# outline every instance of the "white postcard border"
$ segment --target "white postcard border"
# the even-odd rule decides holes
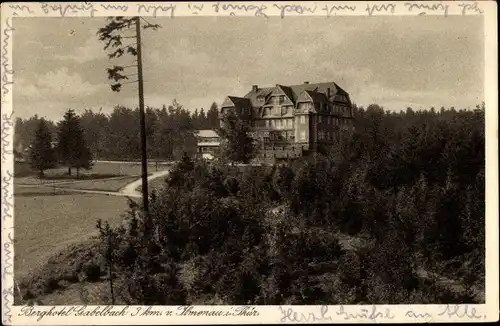
[[[388,323],[497,321],[499,317],[498,228],[498,122],[497,28],[496,2],[487,1],[353,2],[251,2],[192,2],[108,3],[104,2],[38,3],[1,3],[1,60],[2,76],[1,80],[2,120],[2,167],[2,323],[9,325],[35,324],[40,325],[52,325],[159,324],[189,324],[332,323]],[[151,306],[150,311],[160,312],[147,317],[139,315],[148,308],[143,306],[38,306],[32,307],[12,306],[14,289],[13,278],[14,232],[13,223],[13,141],[14,127],[12,103],[12,91],[15,75],[12,66],[12,35],[15,17],[80,17],[133,16],[149,16],[190,17],[203,16],[243,16],[264,19],[269,16],[280,16],[284,19],[289,16],[322,16],[326,19],[333,19],[337,16],[369,16],[386,15],[411,16],[434,15],[483,15],[485,19],[485,87],[486,117],[486,264],[486,303],[475,305],[415,305],[321,306],[244,306]],[[206,311],[197,316],[178,315],[186,309],[193,312]],[[97,315],[99,310],[101,315],[107,311],[108,317]],[[94,316],[82,316],[94,312]],[[119,315],[111,316],[112,312]]]

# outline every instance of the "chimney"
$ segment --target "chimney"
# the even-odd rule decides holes
[[[252,85],[252,90],[253,92],[257,92],[258,90],[258,85]]]
[[[304,84],[309,84],[309,81],[304,81]]]

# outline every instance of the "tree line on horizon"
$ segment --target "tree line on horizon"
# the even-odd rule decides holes
[[[196,143],[195,130],[206,129],[215,129],[224,140],[221,147],[220,158],[234,162],[248,163],[255,156],[257,143],[248,134],[249,128],[236,117],[222,117],[228,128],[221,128],[217,106],[214,102],[206,114],[203,109],[190,112],[175,101],[166,108],[165,104],[161,109],[146,108],[146,132],[149,160],[179,160],[184,153],[192,156],[196,151]],[[117,106],[108,116],[100,111],[87,110],[80,116],[72,114],[73,121],[67,123],[75,125],[73,129],[81,129],[82,139],[75,140],[83,150],[87,147],[89,153],[81,154],[82,157],[92,157],[87,160],[139,160],[140,149],[139,110]],[[28,144],[31,161],[36,170],[40,171],[54,166],[56,152],[63,157],[71,154],[62,154],[62,149],[50,149],[49,143],[61,143],[60,124],[45,120],[36,115],[28,119],[17,118],[14,141],[16,155],[21,157]],[[362,124],[362,115],[373,109],[381,110],[387,119],[397,121],[425,111],[431,115],[450,116],[467,110],[457,111],[453,108],[447,110],[443,108],[438,112],[433,108],[419,112],[407,107],[407,111],[395,112],[385,111],[377,105],[370,105],[366,110],[362,107],[353,107],[358,127]],[[89,168],[90,164],[81,164],[71,163],[78,168]],[[393,130],[398,130],[402,124],[394,123]],[[67,131],[67,135],[76,131]],[[72,139],[68,135],[65,139]],[[81,133],[77,130],[76,135]]]
[[[219,124],[217,104],[213,103],[207,112],[202,109],[191,112],[174,101],[173,105],[164,106],[160,109],[150,108],[146,109],[148,155],[149,159],[167,160],[180,158],[183,152],[194,153],[196,149],[196,142],[192,132],[202,129],[217,129]],[[140,159],[140,149],[139,110],[117,106],[109,115],[99,111],[87,110],[81,115],[74,115],[75,122],[82,131],[83,135],[82,140],[89,150],[93,159],[110,160],[133,160]],[[38,168],[48,169],[54,165],[56,149],[51,150],[49,144],[59,142],[61,136],[59,132],[61,122],[55,123],[35,115],[27,119],[16,118],[14,141],[14,150],[16,157],[23,157],[26,153]]]

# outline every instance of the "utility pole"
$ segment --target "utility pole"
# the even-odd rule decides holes
[[[141,143],[142,173],[142,184],[143,206],[145,216],[148,221],[149,218],[149,208],[148,185],[148,174],[146,130],[144,100],[143,82],[142,59],[141,30],[140,22],[140,18],[138,15],[135,19],[136,29],[137,51],[138,86],[139,106],[140,113]]]

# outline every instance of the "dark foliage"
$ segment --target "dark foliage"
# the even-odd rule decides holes
[[[152,197],[150,210],[153,226],[148,230],[137,206],[132,205],[127,227],[117,231],[115,265],[117,284],[127,284],[120,292],[123,301],[132,304],[336,304],[457,303],[482,301],[474,295],[484,287],[484,108],[473,111],[433,111],[389,113],[376,106],[357,110],[357,129],[350,138],[342,140],[333,152],[290,165],[269,167],[239,167],[194,161],[186,154],[171,172],[164,188]],[[456,280],[451,286],[439,281],[444,277]]]
[[[54,149],[52,145],[52,136],[47,124],[45,120],[40,120],[40,121],[33,140],[30,147],[30,165],[33,170],[39,171],[41,178],[44,174],[44,170],[55,167],[56,163],[57,163]]]
[[[86,143],[84,132],[80,124],[80,117],[76,115],[73,110],[68,110],[65,114],[62,120],[58,123],[57,128],[58,137],[57,150],[59,160],[63,165],[67,166],[69,175],[71,175],[71,169],[76,168],[78,177],[79,169],[83,168],[86,169],[90,169],[92,165],[92,154]]]

